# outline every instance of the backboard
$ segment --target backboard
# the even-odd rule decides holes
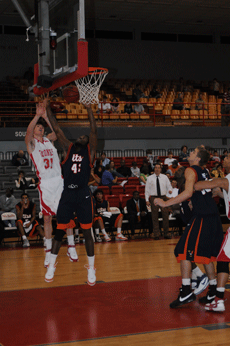
[[[56,89],[72,82],[88,74],[88,44],[85,39],[85,15],[84,0],[48,0],[50,1],[42,0],[38,3],[37,19],[38,31],[38,62],[34,68],[34,93],[40,95]],[[50,33],[57,33],[56,45],[56,49],[50,49]]]

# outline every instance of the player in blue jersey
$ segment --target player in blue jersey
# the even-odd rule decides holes
[[[201,146],[195,149],[190,155],[188,159],[190,167],[185,170],[185,189],[177,196],[166,201],[159,199],[155,199],[154,203],[162,207],[168,207],[172,205],[180,203],[191,198],[194,214],[188,224],[175,249],[175,254],[181,266],[182,284],[178,298],[170,304],[170,308],[176,308],[187,303],[194,301],[196,297],[191,288],[191,277],[192,262],[203,264],[209,279],[209,286],[211,290],[216,291],[216,282],[214,266],[213,264],[219,252],[223,238],[223,233],[222,226],[217,207],[215,202],[212,198],[211,190],[194,191],[194,184],[198,181],[208,180],[210,178],[209,173],[203,166],[209,161],[209,153]]]
[[[76,226],[73,220],[75,212],[78,221],[83,232],[85,240],[85,245],[88,258],[88,264],[86,267],[88,270],[88,284],[92,286],[96,283],[96,278],[94,264],[94,240],[92,234],[93,210],[93,206],[91,193],[88,184],[96,151],[97,141],[97,131],[95,119],[90,105],[85,105],[87,111],[90,124],[90,132],[89,136],[85,135],[79,137],[75,143],[70,142],[65,136],[51,110],[48,100],[44,100],[44,104],[46,108],[47,115],[59,142],[64,152],[64,159],[62,163],[62,172],[64,180],[64,187],[56,215],[57,219],[57,228],[52,247],[49,267],[45,276],[45,281],[49,282],[53,281],[56,259],[61,245],[62,239],[67,229]]]

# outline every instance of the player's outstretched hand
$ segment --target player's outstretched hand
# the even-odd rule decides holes
[[[43,101],[43,104],[46,109],[50,104],[50,99],[46,97]]]
[[[163,201],[163,200],[159,198],[155,198],[154,201],[154,205],[156,205],[157,207],[157,205],[161,207],[165,207],[165,201]]]
[[[39,102],[36,106],[36,115],[41,116],[39,117],[43,116],[43,115],[46,111],[45,107],[44,107],[43,103],[41,103]]]

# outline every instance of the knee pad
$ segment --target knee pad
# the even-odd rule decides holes
[[[56,231],[54,239],[57,241],[61,242],[63,238],[64,234],[65,236],[65,231],[60,229],[56,229]]]
[[[217,273],[225,273],[229,274],[229,262],[217,262]]]

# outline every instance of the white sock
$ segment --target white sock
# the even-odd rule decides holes
[[[121,227],[117,227],[117,234],[120,234],[121,232]]]
[[[79,229],[75,229],[75,235],[78,236],[79,234]]]
[[[209,281],[209,285],[217,285],[217,281],[218,280],[214,279]]]
[[[104,236],[108,235],[107,234],[105,230],[106,229],[102,229],[101,231]]]
[[[225,287],[217,287],[217,289],[216,290],[220,292],[225,292]]]
[[[24,234],[22,237],[23,240],[26,240],[27,238]]]
[[[69,245],[75,245],[74,242],[74,236],[73,235],[69,235],[67,236],[68,244]]]
[[[44,243],[46,240],[46,238],[44,236],[43,239]]]
[[[95,228],[95,231],[96,235],[99,235],[99,228]]]
[[[190,277],[189,279],[182,279],[182,285],[187,285],[185,286],[189,285],[190,286],[191,281]]]
[[[51,252],[50,257],[50,264],[54,265],[56,261],[57,255],[56,254],[52,254]]]
[[[50,250],[52,247],[52,238],[50,239],[46,239],[46,250]]]
[[[88,258],[88,263],[90,267],[94,267],[95,257],[96,256],[87,256]]]
[[[198,266],[192,270],[192,279],[197,279],[195,278],[200,277],[204,274],[203,273]]]

